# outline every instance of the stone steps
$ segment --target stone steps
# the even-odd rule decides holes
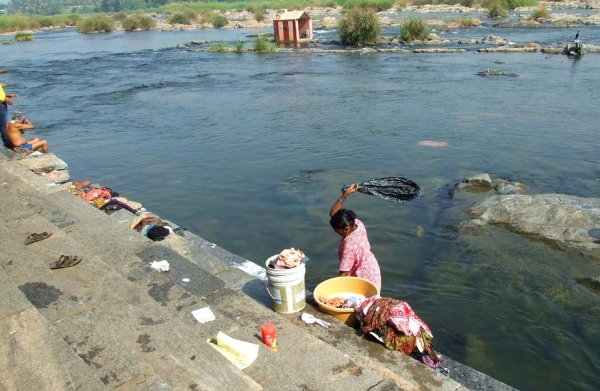
[[[149,268],[137,256],[117,257],[94,255],[96,247],[90,250],[87,243],[80,243],[68,226],[61,229],[38,214],[31,214],[18,208],[11,214],[1,211],[7,225],[2,240],[3,244],[16,243],[15,247],[1,256],[10,277],[56,328],[59,333],[90,366],[107,386],[143,389],[148,385],[146,380],[159,374],[164,380],[161,384],[165,389],[195,387],[214,389],[225,387],[229,389],[262,389],[256,383],[238,370],[203,340],[197,338],[194,330],[181,322],[164,306],[174,285],[168,277],[176,277],[173,273],[159,273]],[[52,271],[46,266],[56,260],[61,253],[82,254],[84,259],[77,267]],[[126,277],[113,269],[105,261],[121,263],[128,257],[130,269],[127,274],[143,273],[144,277],[141,281],[151,289],[141,288],[134,277]],[[30,232],[53,231],[53,236],[26,247],[21,242]],[[14,204],[18,202],[36,205],[35,197],[18,198],[3,193],[3,204]],[[43,214],[55,217],[49,201]],[[201,273],[217,281],[219,289],[225,284],[209,274]],[[225,379],[218,375],[227,367],[229,375]],[[192,294],[182,291],[180,297],[193,298]],[[197,267],[186,259],[179,261]],[[101,234],[100,237],[110,238],[112,234]],[[52,303],[46,303],[49,296],[55,299]],[[130,230],[140,238],[140,233]],[[65,220],[54,220],[60,223]]]
[[[306,325],[298,319],[300,313],[284,315],[273,312],[264,282],[233,267],[247,261],[187,231],[184,239],[171,235],[161,242],[153,242],[127,226],[136,216],[121,210],[108,216],[63,190],[43,188],[32,178],[21,179],[18,168],[2,170],[8,163],[0,159],[0,248],[11,247],[0,255],[0,262],[12,282],[26,292],[44,318],[90,366],[96,380],[105,379],[108,388],[131,389],[175,388],[196,389],[337,390],[341,388],[380,390],[466,390],[459,383],[443,377],[412,359],[367,340],[335,319],[309,306],[303,310],[333,323],[335,329],[327,330],[315,325]],[[240,372],[205,342],[220,331],[236,339],[259,344],[259,358],[248,368]],[[273,352],[260,342],[260,327],[265,321],[277,324],[279,352]],[[84,259],[77,267],[52,271],[47,266],[61,254],[82,254]],[[201,325],[191,316],[190,311],[210,305],[218,320]],[[50,238],[26,247],[21,243],[28,234],[46,230],[54,232]],[[170,273],[158,273],[149,267],[150,261],[166,259],[172,264]],[[53,300],[34,294],[43,287]],[[111,355],[118,355],[119,366],[111,366]]]

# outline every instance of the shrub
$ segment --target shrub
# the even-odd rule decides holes
[[[487,4],[488,12],[488,17],[493,18],[503,18],[507,16],[508,14],[507,10],[502,6],[501,2],[497,0],[494,0]]]
[[[114,21],[106,16],[101,14],[95,14],[81,20],[77,24],[77,31],[81,33],[107,32],[114,30]]]
[[[452,21],[460,25],[461,27],[466,28],[471,28],[475,26],[476,26],[476,22],[474,18],[457,18]]]
[[[124,12],[120,11],[122,12],[118,12],[112,15],[113,20],[123,22],[128,19],[128,15]]]
[[[353,8],[344,12],[344,16],[339,21],[338,31],[341,41],[347,44],[354,45],[372,43],[376,41],[381,30],[381,25],[374,11],[361,8]]]
[[[541,7],[531,14],[530,19],[532,20],[545,19],[549,19],[550,17],[550,15],[548,11],[545,7]]]
[[[14,35],[15,42],[16,41],[33,41],[34,39],[33,34],[29,33],[20,32]]]
[[[196,11],[192,10],[186,10],[184,13],[185,16],[192,22],[196,21],[198,19],[198,15]]]
[[[184,13],[178,12],[169,17],[168,22],[171,24],[185,24],[187,25],[191,24],[191,21]]]
[[[229,20],[225,17],[221,15],[217,15],[219,16],[216,16],[213,22],[213,26],[216,28],[220,28],[226,26],[228,23],[229,25]]]
[[[209,51],[216,52],[226,52],[230,51],[230,48],[222,41],[218,43],[210,46],[209,49]]]
[[[405,42],[410,42],[418,40],[426,40],[429,34],[429,28],[425,20],[418,18],[410,17],[404,21],[400,35],[400,39]]]
[[[133,15],[129,17],[123,21],[123,28],[125,31],[148,30],[152,29],[156,26],[156,22],[152,17],[148,15],[139,14],[137,15]]]
[[[252,4],[248,4],[245,9],[248,12],[255,13],[259,10],[257,6],[256,5],[251,3]]]
[[[538,0],[501,0],[503,7],[508,10],[513,10],[519,7],[532,6],[537,6],[538,4]]]
[[[254,51],[259,52],[271,52],[276,50],[275,46],[272,44],[266,39],[262,37],[257,37],[254,42],[253,49]]]
[[[254,17],[257,22],[261,22],[265,20],[265,16],[264,11],[260,10],[256,10],[258,11],[254,12]]]
[[[390,9],[394,4],[394,0],[342,0],[341,4],[345,10],[349,10],[355,8],[359,8],[375,10],[377,12],[384,11]]]
[[[1,43],[4,45],[14,44],[14,41],[10,40],[3,40]]]
[[[211,10],[207,11],[204,11],[202,14],[200,21],[200,23],[207,23],[214,24],[214,21],[217,16],[219,16],[219,14]]]
[[[237,41],[234,50],[235,53],[243,53],[245,50],[245,42],[243,41]]]
[[[478,0],[459,0],[459,4],[465,7],[472,7],[478,3]]]

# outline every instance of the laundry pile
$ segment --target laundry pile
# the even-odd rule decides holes
[[[75,182],[66,190],[108,214],[110,214],[121,209],[125,209],[132,213],[139,214],[145,211],[141,203],[129,200],[118,193],[107,187],[90,181],[86,181],[82,182]]]
[[[309,260],[302,251],[298,249],[291,248],[283,250],[278,256],[272,258],[268,265],[269,268],[274,269],[287,269],[294,268]]]
[[[174,229],[166,222],[156,216],[152,216],[145,212],[142,212],[134,222],[130,224],[130,228],[134,229],[150,239],[154,241],[160,241],[170,234],[174,233],[180,236],[184,236],[184,232],[188,229],[179,227]]]

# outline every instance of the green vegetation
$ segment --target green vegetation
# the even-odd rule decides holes
[[[234,51],[236,53],[241,53],[245,52],[245,42],[243,41],[237,41],[235,46]]]
[[[137,14],[129,17],[123,21],[122,26],[125,31],[148,30],[152,29],[156,27],[156,22],[151,16],[143,14]]]
[[[188,25],[192,23],[191,22],[190,18],[185,15],[185,14],[181,12],[177,12],[169,17],[168,22],[168,23],[173,24],[184,24]]]
[[[412,42],[418,40],[422,41],[427,39],[430,32],[429,28],[425,20],[419,18],[411,17],[404,21],[399,38],[405,42]]]
[[[20,32],[14,35],[15,42],[16,41],[33,41],[34,39],[33,34],[30,33]]]
[[[95,14],[81,20],[77,24],[77,31],[82,33],[108,32],[114,30],[114,21],[106,16],[102,14]]]
[[[263,22],[265,19],[265,15],[264,11],[259,9],[254,12],[254,17],[257,22]]]
[[[221,15],[217,15],[219,16],[216,16],[213,22],[213,26],[216,28],[220,28],[226,26],[228,23],[229,25],[229,20],[225,17]]]
[[[355,8],[359,8],[375,10],[377,12],[384,11],[390,9],[394,4],[394,0],[338,0],[345,10],[349,10]]]
[[[231,50],[222,40],[220,43],[214,44],[209,47],[209,51],[216,52],[228,52]]]
[[[458,19],[453,19],[453,22],[459,24],[461,27],[466,28],[471,28],[476,26],[477,25],[475,19],[473,18],[456,18]]]
[[[194,10],[193,9],[189,9],[185,11],[184,12],[185,17],[189,19],[192,23],[193,22],[197,21],[198,17],[198,13]]]
[[[213,24],[213,23],[215,19],[219,14],[217,12],[210,10],[204,10],[200,12],[200,19],[199,23],[201,24],[208,23]]]
[[[492,0],[487,4],[488,12],[488,17],[491,18],[503,18],[507,16],[508,14],[507,10],[503,7],[502,3],[498,0]]]
[[[112,16],[113,20],[123,22],[128,18],[128,16],[125,12],[121,11],[120,12],[114,13]]]
[[[549,19],[550,17],[550,15],[548,11],[545,7],[541,7],[531,14],[530,19],[532,20],[545,19]]]
[[[339,20],[338,33],[342,42],[346,44],[355,45],[374,43],[377,39],[381,30],[381,25],[374,11],[361,8],[353,8],[344,12],[343,17]]]
[[[14,41],[12,40],[4,40],[1,42],[3,45],[7,45],[14,44]]]
[[[275,46],[265,38],[261,37],[257,37],[254,42],[253,49],[253,51],[260,52],[272,52],[277,50]]]
[[[537,6],[538,4],[538,0],[501,0],[503,7],[508,10],[513,10],[520,7],[526,7]]]

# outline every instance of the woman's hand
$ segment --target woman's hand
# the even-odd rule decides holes
[[[355,192],[359,189],[359,185],[356,183],[351,185],[350,185],[348,189],[343,193],[342,197],[345,198],[346,198],[351,194]]]

